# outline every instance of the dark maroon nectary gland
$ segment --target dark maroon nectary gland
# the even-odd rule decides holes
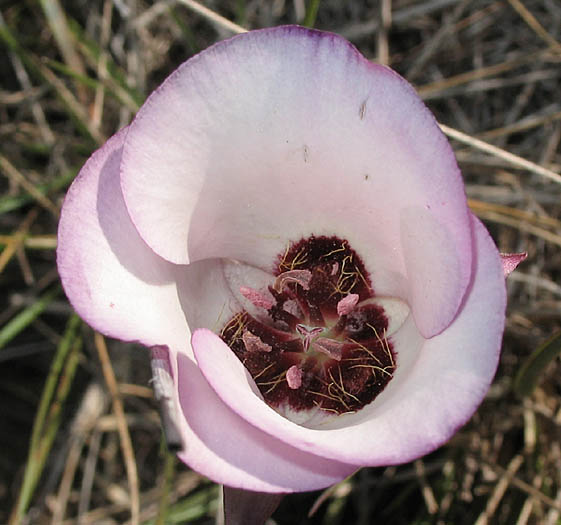
[[[392,378],[396,367],[395,352],[386,335],[388,320],[382,307],[374,304],[361,304],[374,296],[369,277],[361,260],[345,241],[335,237],[309,237],[291,245],[279,257],[274,272],[277,282],[269,288],[274,304],[257,319],[245,311],[240,312],[225,325],[220,335],[244,365],[254,379],[266,402],[274,408],[288,407],[295,411],[304,411],[318,407],[324,411],[336,414],[355,412],[374,400]],[[351,303],[351,307],[343,307],[342,303]]]

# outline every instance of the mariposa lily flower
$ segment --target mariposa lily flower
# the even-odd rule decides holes
[[[181,445],[179,457],[194,469],[227,486],[272,493],[314,490],[340,481],[361,466],[391,465],[410,461],[441,446],[470,418],[488,390],[497,366],[505,317],[505,286],[501,258],[487,231],[468,209],[461,176],[449,143],[411,86],[392,70],[369,62],[350,43],[335,35],[292,26],[250,32],[217,44],[184,63],[147,100],[130,126],[115,135],[89,159],[67,194],[59,228],[58,265],[64,288],[74,308],[90,325],[106,335],[153,347],[159,388]]]

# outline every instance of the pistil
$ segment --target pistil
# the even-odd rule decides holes
[[[320,327],[309,328],[302,324],[296,325],[296,330],[303,338],[303,345],[305,353],[309,350],[311,343],[315,337],[324,331],[324,328]]]

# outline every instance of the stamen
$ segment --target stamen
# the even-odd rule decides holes
[[[359,294],[349,294],[340,300],[337,305],[337,314],[340,316],[349,314],[354,308],[357,304],[359,300]]]
[[[265,343],[257,336],[246,330],[242,335],[242,339],[245,347],[248,352],[271,352],[272,346]]]
[[[240,293],[247,299],[255,306],[259,308],[263,308],[267,310],[271,309],[274,305],[274,302],[265,295],[257,290],[249,287],[243,286],[239,288]]]
[[[281,293],[286,285],[290,283],[294,283],[298,284],[305,290],[309,290],[310,286],[310,282],[312,277],[312,273],[308,270],[291,270],[280,274],[277,278],[273,286],[274,290]]]
[[[286,374],[286,378],[289,388],[294,390],[299,388],[302,384],[302,371],[297,365],[293,365],[287,370]]]
[[[331,358],[337,361],[341,361],[342,357],[342,350],[345,344],[344,342],[338,341],[331,339],[323,337],[318,337],[313,343],[314,349],[325,354]]]

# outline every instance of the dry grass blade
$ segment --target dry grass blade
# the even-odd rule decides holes
[[[436,93],[474,81],[508,72],[520,66],[540,60],[550,52],[546,51],[539,51],[531,53],[506,61],[493,65],[479,68],[427,84],[422,85],[417,88],[420,95],[423,99],[427,99]]]
[[[439,509],[434,493],[431,487],[427,481],[426,476],[424,464],[422,460],[418,460],[414,462],[415,469],[427,510],[430,515],[433,515],[437,513]]]
[[[468,199],[468,204],[474,212],[493,212],[504,215],[538,226],[550,228],[561,233],[561,221],[552,217],[539,215],[528,211],[499,204],[491,203],[473,199]]]
[[[520,460],[521,456],[517,454],[511,461],[506,469],[496,465],[484,464],[492,470],[500,473],[502,483],[498,484],[496,488],[497,490],[495,498],[504,495],[503,491],[507,488],[509,484],[516,487],[525,493],[535,498],[552,509],[561,511],[561,503],[554,500],[528,483],[515,476],[516,472],[520,467],[522,462]],[[481,519],[486,519],[487,512],[484,512]]]
[[[56,76],[54,72],[40,62],[36,62],[36,66],[42,75],[55,89],[58,95],[64,102],[72,113],[84,127],[90,136],[100,145],[107,139],[94,124],[90,118],[85,108],[76,98],[72,92],[68,89],[63,81]]]
[[[308,518],[314,516],[322,505],[329,499],[335,496],[339,492],[348,494],[350,492],[352,485],[352,479],[356,474],[352,474],[346,478],[342,481],[325,489],[315,500],[309,510],[307,514]]]
[[[129,485],[131,521],[132,525],[139,525],[140,506],[138,474],[134,452],[130,435],[126,421],[124,409],[115,375],[111,364],[104,337],[96,332],[94,338],[96,347],[101,364],[105,380],[111,394],[113,409],[117,422],[121,445],[127,473],[127,477]]]
[[[106,0],[103,9],[101,36],[100,45],[101,49],[105,49],[109,41],[113,6],[111,0]],[[101,125],[103,110],[105,91],[101,84],[99,85],[96,90],[92,114],[92,122],[94,127],[98,129]],[[97,64],[97,76],[101,79],[106,79],[108,75],[107,66],[108,57],[107,52],[102,51]]]
[[[543,40],[557,52],[561,54],[561,44],[550,35],[543,27],[535,17],[524,5],[520,0],[508,0],[512,6],[520,15],[524,20],[536,33]]]
[[[51,524],[56,525],[62,523],[71,494],[72,487],[78,467],[82,451],[88,436],[105,410],[106,400],[106,395],[101,386],[97,383],[92,383],[87,389],[83,397],[72,424],[72,432],[69,449],[66,458],[64,469],[56,499],[52,504],[54,508]],[[88,471],[83,472],[85,480],[87,480]]]
[[[377,43],[377,50],[378,62],[387,66],[390,62],[388,38],[388,33],[390,29],[392,21],[392,0],[381,0],[379,10],[379,16],[380,20]]]
[[[80,75],[85,75],[85,68],[79,55],[73,47],[64,12],[59,0],[40,0],[40,2],[54,37],[64,59],[68,66]],[[77,82],[76,86],[81,103],[87,103],[87,95],[82,85]]]
[[[97,89],[101,90],[102,85],[106,91],[111,93],[127,108],[133,113],[139,110],[140,104],[131,93],[122,87],[114,77],[105,71],[99,78],[100,84]],[[75,38],[78,47],[83,54],[88,65],[97,70],[99,68],[102,58],[106,68],[109,61],[109,54],[101,52],[98,58],[95,56],[91,49],[85,42],[81,40],[82,36],[76,33]],[[138,99],[140,97],[136,94]]]
[[[35,187],[35,185],[28,180],[1,152],[0,155],[0,167],[7,177],[30,194],[37,203],[48,211],[56,218],[58,218],[60,211],[58,207],[47,197]]]
[[[45,235],[29,236],[25,235],[23,239],[23,246],[27,248],[33,249],[44,250],[52,250],[56,249],[57,244],[57,240],[56,236],[52,235]],[[0,235],[0,244],[10,244],[13,240],[13,236]]]
[[[484,139],[490,139],[514,133],[517,133],[528,130],[532,128],[542,126],[561,119],[561,111],[554,112],[556,113],[527,118],[512,124],[491,130],[486,131],[479,134],[479,138]]]
[[[514,476],[524,461],[523,455],[517,455],[510,462],[507,469],[501,477],[488,501],[484,512],[479,517],[475,523],[475,525],[487,525],[493,517],[499,504]]]
[[[420,55],[414,62],[412,66],[407,72],[405,76],[411,83],[426,65],[430,58],[436,51],[452,33],[454,31],[456,22],[461,16],[471,0],[462,0],[454,9],[451,17],[445,20],[441,27],[433,37],[425,45]]]
[[[24,243],[25,236],[31,225],[36,219],[38,215],[38,208],[33,208],[27,215],[23,222],[22,222],[14,236],[10,238],[10,240],[0,254],[0,275],[8,263],[19,248]]]
[[[55,143],[55,137],[48,123],[42,106],[35,100],[33,95],[30,96],[31,103],[31,107],[34,118],[39,128],[42,137],[46,144],[51,145]],[[34,88],[32,86],[31,81],[20,58],[15,53],[11,52],[10,56],[14,69],[19,81],[25,90],[31,94]]]
[[[561,247],[561,235],[556,234],[542,228],[533,225],[512,217],[493,211],[480,208],[476,210],[476,214],[482,219],[511,227],[516,230],[517,230],[529,233],[550,243]]]
[[[50,85],[66,106],[71,115],[80,123],[87,134],[100,145],[105,139],[98,129],[94,127],[88,115],[87,111],[82,104],[60,78],[46,66],[34,55],[27,52],[21,45],[15,37],[0,12],[0,40],[19,55],[26,66]]]
[[[471,147],[497,157],[507,162],[512,166],[517,168],[526,170],[544,177],[561,185],[561,175],[555,172],[545,168],[523,158],[461,132],[443,124],[438,125],[447,136]]]
[[[529,288],[546,290],[561,299],[561,285],[554,282],[549,279],[521,272],[518,270],[510,275],[509,276],[509,282],[517,282],[524,283]]]
[[[194,0],[175,0],[180,4],[185,6],[202,16],[219,27],[235,34],[239,34],[247,32],[248,30],[234,23],[210,9],[199,3]]]

